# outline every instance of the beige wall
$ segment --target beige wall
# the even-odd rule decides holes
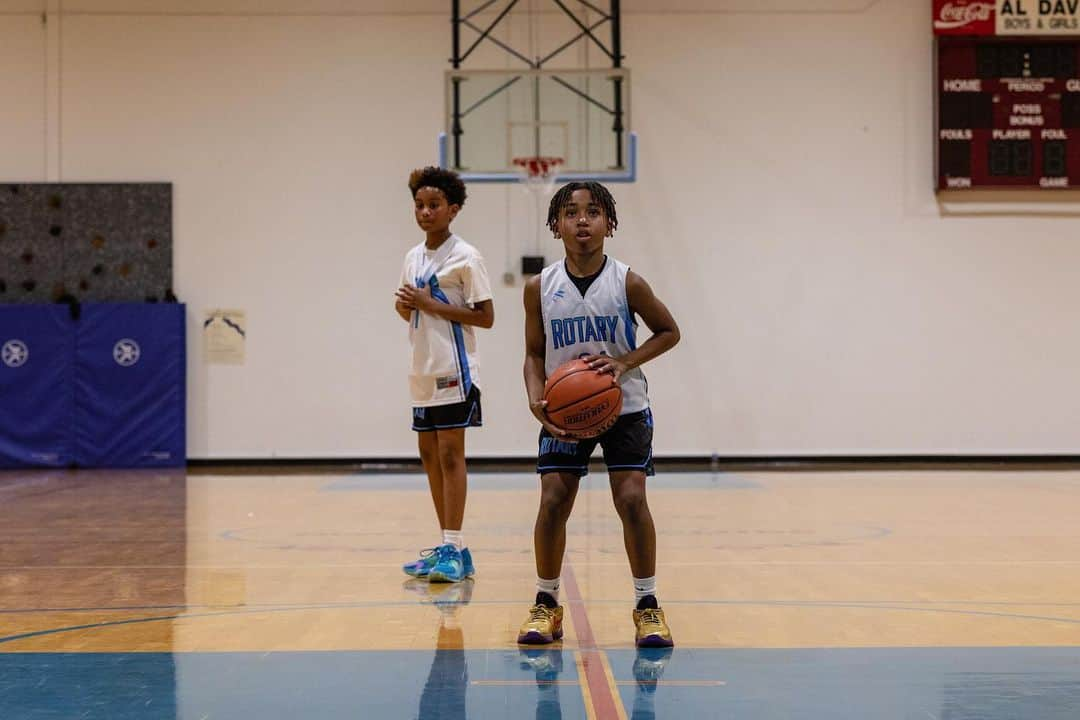
[[[905,1],[747,4],[686,0],[675,14],[646,14],[644,4],[625,3],[624,44],[633,77],[633,120],[642,142],[639,183],[614,187],[621,228],[609,250],[644,274],[683,324],[684,344],[646,368],[658,420],[656,453],[1078,452],[1080,393],[1072,379],[1080,354],[1070,321],[1080,295],[1072,267],[1080,262],[1080,225],[1069,203],[940,205],[932,192],[930,3]],[[26,102],[0,104],[0,181],[46,180],[48,147],[60,151],[56,174],[66,181],[168,180],[175,184],[176,291],[189,306],[189,447],[192,458],[412,455],[405,377],[406,331],[390,307],[402,255],[419,237],[404,184],[409,168],[434,161],[450,35],[444,4],[279,0],[272,3],[159,0],[63,0],[62,32],[43,30],[37,14],[0,14],[0,88]],[[469,436],[470,452],[486,455],[529,454],[537,435],[521,391],[521,290],[497,280],[532,227],[531,199],[517,187],[475,185],[455,229],[484,252],[496,282],[497,326],[481,339],[486,428]],[[199,322],[205,309],[244,308],[250,324],[246,366],[204,365]]]
[[[0,94],[4,98],[0,103],[0,173],[12,177],[40,177],[45,169],[45,120],[46,116],[45,59],[45,34],[42,30],[40,15],[29,14],[0,14]]]

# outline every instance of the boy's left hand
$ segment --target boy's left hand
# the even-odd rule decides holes
[[[588,365],[599,373],[611,373],[616,383],[622,375],[630,369],[626,364],[617,358],[605,355],[590,355],[583,358]]]
[[[410,285],[405,285],[398,289],[395,294],[398,300],[406,306],[423,312],[428,310],[435,301],[431,293],[431,287],[426,285],[424,289],[419,289]]]

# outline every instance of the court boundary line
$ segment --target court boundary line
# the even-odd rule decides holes
[[[1031,559],[1011,560],[979,560],[957,559],[953,560],[739,560],[677,561],[665,562],[665,567],[770,566],[924,566],[941,567],[957,565],[970,566],[1079,565],[1080,559],[1035,560]],[[65,572],[75,570],[155,570],[184,568],[199,570],[295,570],[297,565],[247,565],[233,564],[211,565],[160,565],[32,565],[0,566],[0,571],[60,571]],[[375,568],[400,569],[398,563],[380,562],[376,563],[339,563],[319,564],[311,569],[371,569]],[[534,566],[533,560],[486,562],[484,567],[505,567]],[[591,567],[626,567],[623,561],[589,562]],[[570,537],[583,536],[588,533],[569,534]],[[788,547],[771,545],[769,549]],[[1055,604],[1080,604],[1076,603],[1050,603]]]
[[[274,611],[324,609],[354,609],[372,607],[413,607],[418,602],[413,600],[362,600],[356,601],[294,602],[246,602],[242,604],[230,605],[204,603],[147,605],[20,608],[0,608],[0,615],[43,613],[166,611],[209,610],[257,612],[261,610]],[[846,599],[824,600],[800,599],[705,599],[683,600],[667,598],[665,605],[756,605],[830,607],[867,607],[889,609],[910,609],[903,606],[940,606],[1045,607],[1080,608],[1079,602],[970,600],[898,600]],[[464,607],[470,605],[517,605],[517,600],[494,599],[452,603]],[[625,601],[612,599],[597,599],[589,602],[598,605],[622,605]],[[912,607],[917,610],[939,610],[934,607]],[[1022,616],[1006,613],[1010,618]]]
[[[223,609],[217,612],[185,613],[139,618],[130,618],[69,626],[49,628],[0,637],[0,645],[32,638],[63,633],[145,623],[227,616],[311,611],[316,610],[348,609],[352,607],[408,607],[414,604],[405,602],[361,603],[351,605],[337,605],[315,604],[310,605]],[[984,617],[998,617],[1007,619],[1080,625],[1080,618],[1071,618],[957,609],[924,607],[908,607],[859,603],[821,603],[802,601],[768,602],[756,601],[707,601],[668,601],[667,604],[726,605],[770,605],[784,607],[808,607],[883,610],[897,612],[957,614]],[[577,594],[578,602],[568,600],[580,651],[605,655],[605,651],[596,643],[584,609],[584,604]],[[597,690],[594,672],[600,671],[604,691],[610,695],[611,690],[603,676],[603,658],[595,658],[590,681],[593,691]],[[577,586],[571,570],[564,566],[563,580],[569,597],[571,583],[576,590]],[[491,604],[510,605],[512,601],[484,601],[476,604]],[[598,720],[606,720],[618,716],[598,714]],[[822,646],[827,647],[848,647],[844,646]],[[610,605],[614,601],[604,601]]]

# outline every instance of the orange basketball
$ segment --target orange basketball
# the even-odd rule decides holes
[[[618,418],[622,407],[622,390],[609,373],[600,374],[588,366],[584,360],[578,359],[564,364],[554,371],[545,383],[544,398],[547,402],[546,413],[551,423],[579,438],[591,438],[600,435],[612,426]]]

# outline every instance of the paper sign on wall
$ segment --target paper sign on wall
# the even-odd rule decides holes
[[[245,311],[217,309],[206,312],[203,327],[204,358],[207,363],[240,365],[244,363],[247,326]]]

